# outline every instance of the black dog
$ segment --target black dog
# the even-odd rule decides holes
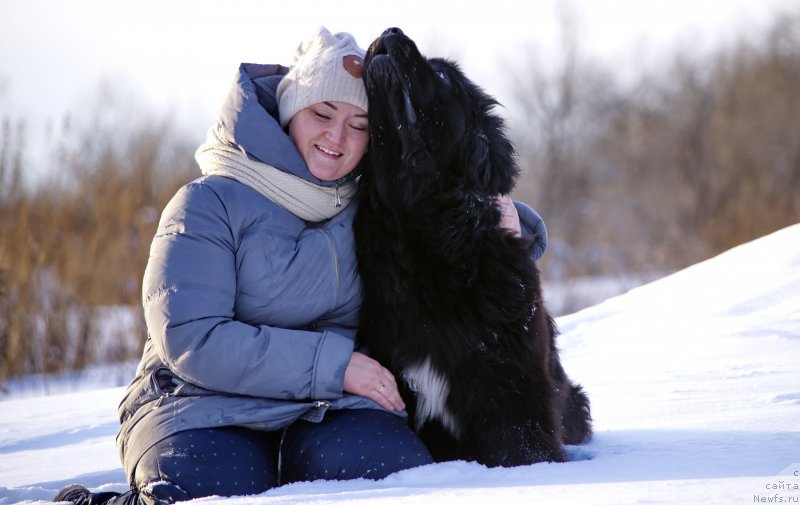
[[[503,120],[491,112],[497,102],[465,77],[453,61],[422,57],[413,41],[393,27],[372,43],[365,58],[364,79],[369,100],[370,144],[359,185],[360,203],[354,226],[363,290],[360,337],[374,356],[396,375],[412,424],[438,461],[457,459],[473,460],[488,466],[511,466],[566,459],[562,444],[582,443],[591,437],[589,400],[580,387],[570,383],[560,363],[555,344],[556,327],[543,306],[538,272],[532,259],[530,243],[499,227],[500,213],[493,198],[511,192],[518,172],[513,147],[505,134]]]

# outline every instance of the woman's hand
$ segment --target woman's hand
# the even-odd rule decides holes
[[[506,195],[500,195],[494,198],[501,213],[500,227],[511,232],[517,237],[521,237],[521,229],[519,217],[517,210],[510,196]]]
[[[371,399],[388,410],[400,411],[406,407],[400,396],[394,376],[375,360],[359,352],[353,352],[351,359],[346,369],[344,379],[344,391]]]

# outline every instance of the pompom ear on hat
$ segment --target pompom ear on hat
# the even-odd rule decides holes
[[[279,116],[281,127],[285,128],[297,112],[315,103],[327,101],[336,101],[348,103],[367,111],[368,105],[366,93],[362,79],[365,51],[359,47],[352,35],[343,32],[332,34],[324,27],[320,27],[310,39],[304,41],[298,46],[292,66],[277,88],[277,97],[279,105]]]

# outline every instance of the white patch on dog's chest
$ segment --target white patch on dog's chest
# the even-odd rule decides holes
[[[427,420],[438,420],[454,436],[458,436],[459,429],[455,417],[446,409],[446,401],[449,394],[449,384],[446,377],[439,373],[431,363],[430,357],[420,364],[410,367],[403,372],[402,376],[409,387],[416,395],[417,399],[416,411],[414,421],[415,427],[418,431]]]

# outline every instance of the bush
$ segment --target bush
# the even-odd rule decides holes
[[[160,211],[179,186],[199,174],[193,160],[194,147],[177,135],[166,120],[143,119],[131,124],[131,114],[103,124],[94,117],[84,127],[65,120],[64,138],[53,151],[52,177],[26,191],[19,175],[24,172],[20,154],[24,142],[22,125],[13,129],[7,120],[3,125],[0,158],[0,314],[0,381],[18,375],[78,369],[99,360],[123,360],[138,356],[145,334],[141,313],[141,279]],[[127,313],[134,306],[136,317],[119,319],[128,327],[122,328],[109,319],[111,314]]]

